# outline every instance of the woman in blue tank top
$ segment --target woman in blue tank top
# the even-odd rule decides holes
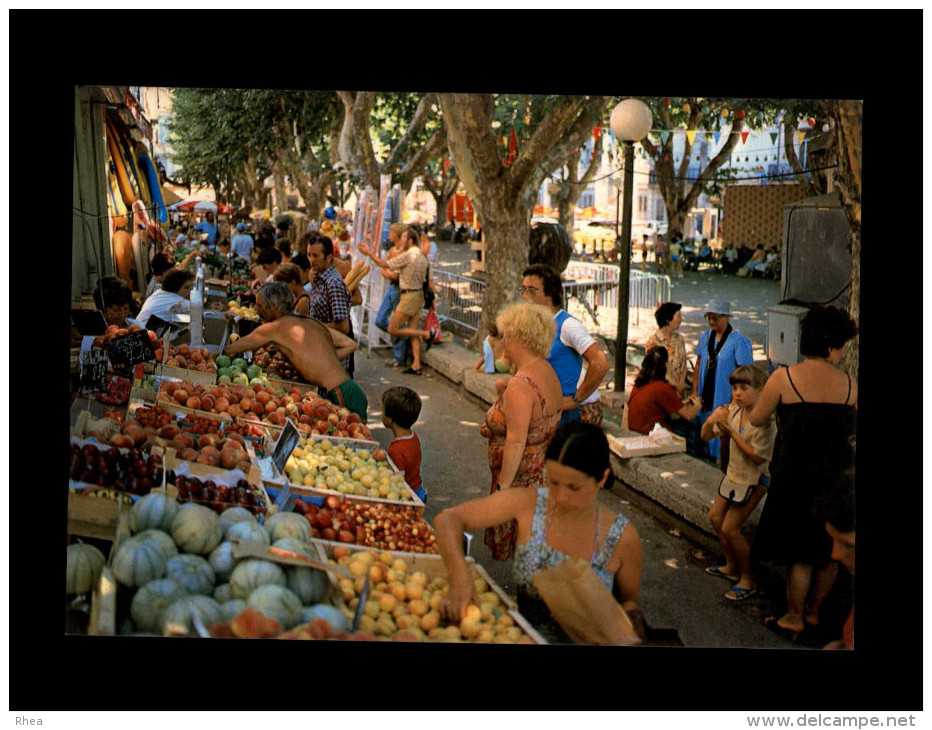
[[[614,513],[599,502],[599,493],[612,477],[607,439],[601,429],[590,424],[575,422],[559,427],[546,451],[546,487],[535,490],[505,489],[442,511],[435,521],[438,545],[450,577],[450,586],[445,609],[448,617],[460,620],[469,604],[478,603],[463,549],[463,534],[517,520],[517,545],[514,558],[514,570],[518,593],[518,609],[550,643],[571,643],[549,611],[533,583],[534,575],[571,557],[588,560],[595,573],[629,615],[637,613],[643,553],[637,530],[623,515]]]

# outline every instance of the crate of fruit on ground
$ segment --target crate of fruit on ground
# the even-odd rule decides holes
[[[448,574],[443,560],[437,555],[410,555],[394,551],[360,550],[352,546],[316,543],[321,558],[347,567],[351,575],[344,577],[328,574],[340,598],[350,611],[356,612],[368,575],[369,587],[359,626],[360,631],[388,640],[524,644],[543,644],[547,643],[516,609],[510,598],[473,559],[467,558],[480,605],[471,607],[461,621],[447,621],[441,608],[448,590]]]
[[[406,482],[403,475],[377,442],[334,438],[312,435],[300,440],[286,460],[283,473],[279,473],[275,464],[271,465],[272,475],[267,481],[274,485],[286,479],[294,493],[310,496],[336,496],[358,501],[424,508],[424,503]],[[270,433],[265,444],[265,453],[271,453],[274,442]]]

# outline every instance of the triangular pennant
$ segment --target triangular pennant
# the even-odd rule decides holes
[[[669,130],[664,130],[660,132],[661,143],[665,145],[671,134]]]
[[[804,140],[808,130],[803,130],[801,131],[797,131],[798,142],[800,146],[801,146]]]
[[[749,135],[749,131],[743,131],[741,132],[742,144],[745,144]]]
[[[776,144],[778,137],[779,137],[779,133],[775,133],[773,132],[769,134],[772,141],[772,144]]]
[[[713,134],[714,140],[716,144],[718,144],[720,139],[721,133],[720,131],[715,131]]]
[[[695,131],[697,130],[687,130],[686,133],[687,139],[689,144],[692,145],[697,132]]]

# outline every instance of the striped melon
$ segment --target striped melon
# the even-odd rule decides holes
[[[193,554],[207,555],[222,541],[222,530],[219,517],[214,511],[202,505],[191,503],[182,505],[172,521],[171,530],[171,535],[180,551]]]
[[[111,567],[114,575],[119,582],[130,587],[139,587],[149,582],[163,577],[166,572],[167,559],[159,546],[153,540],[141,539],[135,536],[123,540],[117,548],[112,557]]]
[[[139,588],[133,598],[130,609],[131,618],[137,631],[156,632],[160,630],[162,614],[165,608],[176,600],[190,593],[182,586],[169,579],[159,579],[148,583]]]
[[[192,612],[197,614],[205,629],[212,624],[224,620],[220,605],[212,598],[202,595],[187,595],[176,600],[166,607],[162,615],[161,629],[164,636],[191,635],[197,635],[193,622]]]
[[[311,529],[310,524],[304,516],[293,512],[278,512],[267,519],[264,526],[268,531],[273,542],[285,537],[293,537],[308,543],[311,538]]]
[[[214,572],[207,560],[199,555],[181,554],[169,560],[166,566],[166,577],[181,585],[191,594],[211,595],[215,582]]]
[[[238,506],[226,508],[220,515],[221,525],[224,539],[227,539],[226,535],[231,526],[240,522],[247,522],[253,524],[259,524],[254,516],[248,509]]]
[[[223,621],[232,621],[240,613],[247,608],[246,600],[241,599],[232,599],[221,604],[222,618]]]
[[[101,570],[106,561],[105,557],[99,549],[91,545],[78,542],[67,546],[66,594],[82,594],[92,590],[99,581]]]
[[[308,567],[290,566],[285,569],[286,575],[286,586],[297,595],[303,605],[312,605],[323,599],[328,587],[328,578],[326,572]]]
[[[135,538],[141,540],[147,540],[155,544],[162,551],[167,561],[178,555],[178,549],[170,535],[160,530],[152,529],[147,529],[135,535]]]
[[[212,597],[220,604],[224,604],[232,599],[230,583],[221,583],[215,587],[212,593]]]
[[[140,498],[133,506],[130,512],[130,528],[133,533],[137,533],[151,529],[160,530],[166,533],[170,531],[172,521],[180,508],[180,504],[167,493],[154,491]]]
[[[280,585],[266,584],[257,588],[252,592],[247,600],[247,607],[260,611],[267,617],[277,620],[287,630],[300,623],[302,608],[300,599],[289,589]]]
[[[232,572],[238,561],[233,557],[232,550],[232,545],[229,541],[224,541],[213,550],[208,557],[208,561],[215,574],[216,581],[227,582]]]
[[[233,598],[247,599],[254,590],[262,585],[273,584],[283,587],[286,585],[286,576],[281,567],[269,561],[258,559],[246,559],[237,564],[230,577],[231,593]]]
[[[226,540],[231,540],[236,539],[242,542],[251,542],[263,545],[270,545],[271,541],[268,532],[261,526],[256,523],[252,524],[246,521],[232,524],[226,534]]]
[[[335,633],[343,631],[349,631],[351,627],[351,622],[349,618],[337,608],[331,605],[323,603],[319,603],[312,606],[306,607],[302,609],[301,623],[307,623],[316,619],[323,619],[327,621]]]

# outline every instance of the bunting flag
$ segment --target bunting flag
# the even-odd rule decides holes
[[[670,131],[666,130],[664,130],[660,132],[661,144],[665,145],[670,136]]]
[[[808,130],[804,130],[800,131],[797,131],[798,143],[801,146],[804,140]]]
[[[508,146],[508,150],[504,164],[509,167],[516,159],[518,147],[517,138],[514,126],[512,124]]]
[[[747,139],[749,135],[749,131],[742,131],[741,134],[742,140],[742,144],[746,144]]]
[[[776,144],[777,140],[779,136],[779,133],[773,133],[773,131],[770,135],[772,142],[772,144]]]
[[[594,126],[592,130],[593,136],[594,141],[597,141],[599,137],[602,128],[598,126]]]
[[[718,144],[720,139],[721,133],[720,131],[715,131],[713,134],[714,140],[716,144]]]
[[[697,132],[695,131],[697,130],[687,130],[686,133],[687,139],[690,145],[692,145]]]

